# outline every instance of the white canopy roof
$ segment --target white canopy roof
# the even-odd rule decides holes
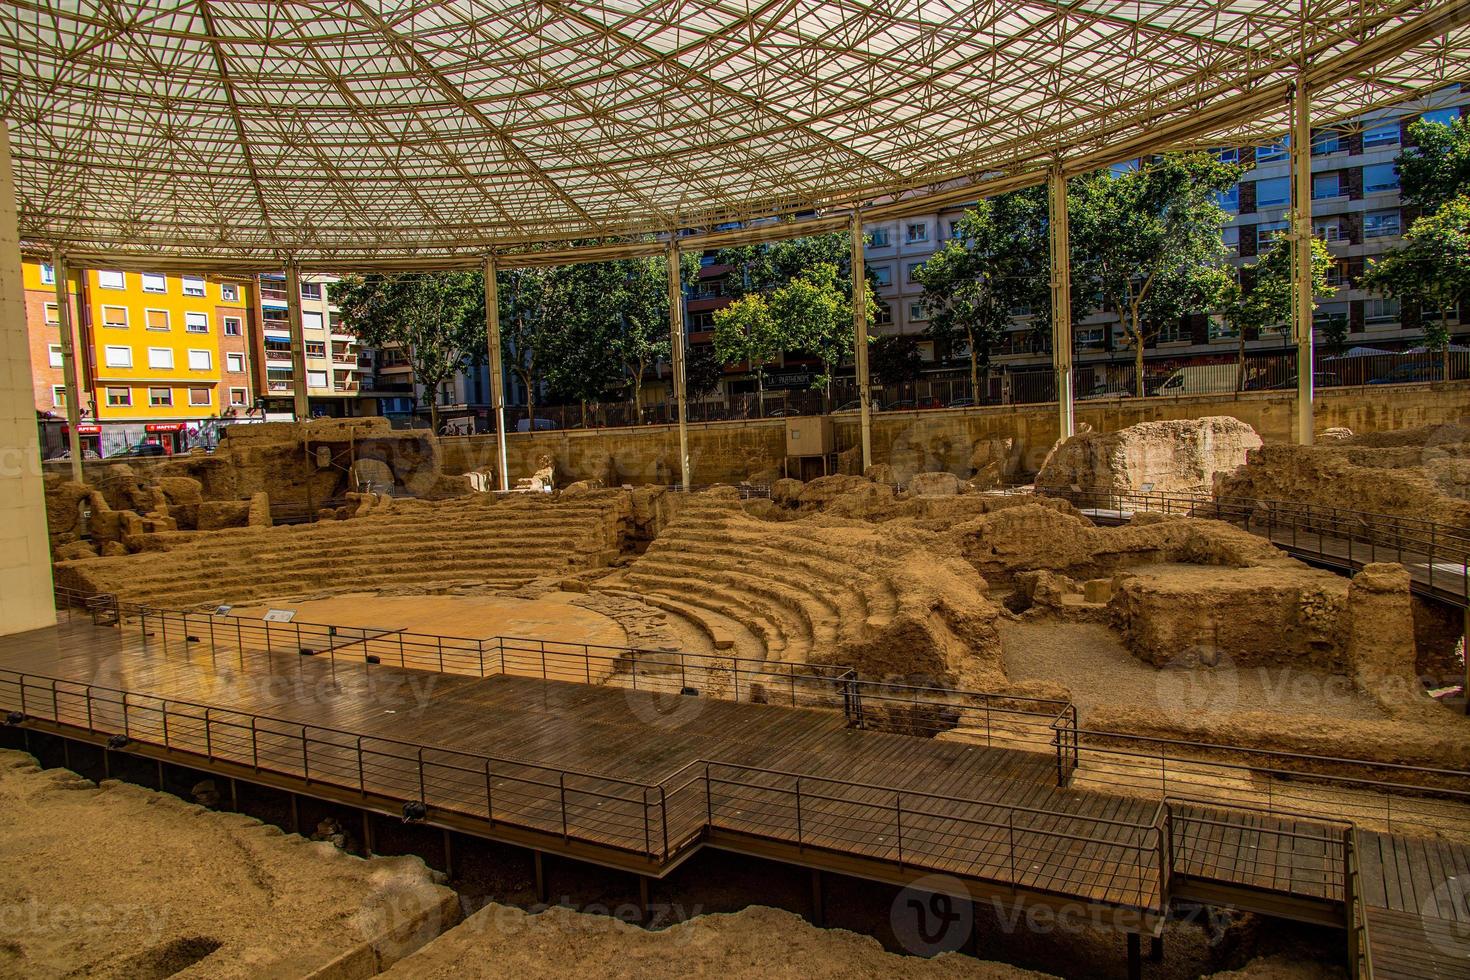
[[[640,235],[910,195],[918,189],[1033,171],[1059,154],[1073,171],[1168,146],[1284,131],[1286,87],[1304,62],[1315,117],[1328,123],[1468,76],[1470,5],[1443,0],[1388,2],[1224,0],[368,0],[9,0],[0,19],[0,116],[10,120],[24,239],[95,256],[212,257],[243,263],[473,255],[528,243]]]

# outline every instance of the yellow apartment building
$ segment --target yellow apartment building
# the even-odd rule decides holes
[[[108,456],[141,442],[157,444],[168,453],[206,442],[221,418],[244,417],[253,405],[251,349],[247,334],[253,310],[251,279],[108,270],[78,270],[70,285],[78,327],[79,383],[83,389],[83,437],[87,447]],[[27,295],[38,410],[65,417],[64,388],[57,392],[61,376],[54,279],[48,266],[27,263],[24,278]]]

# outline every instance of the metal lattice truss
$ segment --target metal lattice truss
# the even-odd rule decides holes
[[[1452,0],[1405,3],[1305,0],[430,0],[8,0],[0,20],[0,116],[10,120],[24,239],[99,257],[210,257],[239,264],[373,259],[459,260],[542,242],[646,235],[873,201],[911,210],[1029,181],[1056,158],[1071,172],[1154,150],[1284,132],[1287,87],[1303,67],[1315,118],[1327,124],[1470,76],[1470,4]]]

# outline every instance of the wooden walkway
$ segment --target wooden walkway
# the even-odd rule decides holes
[[[482,678],[363,664],[357,668],[296,654],[211,656],[208,647],[79,622],[0,639],[0,711],[21,711],[36,728],[59,722],[71,736],[99,741],[126,732],[129,751],[160,753],[179,763],[382,809],[421,800],[438,823],[654,875],[664,874],[703,842],[894,882],[935,871],[956,876],[976,895],[1137,911],[1137,931],[1157,930],[1167,901],[1179,897],[1341,925],[1347,920],[1345,825],[1219,805],[1057,787],[1052,755],[849,729],[840,712],[750,704],[505,675]],[[1395,859],[1362,866],[1387,896],[1376,914],[1425,917],[1418,891],[1465,854],[1386,835],[1366,835]],[[1373,919],[1382,943],[1394,941],[1390,918]]]
[[[1420,980],[1424,978],[1470,978],[1470,847],[1461,844],[1359,831],[1357,847],[1363,882],[1362,899],[1366,918],[1368,942],[1374,977],[1386,980]]]

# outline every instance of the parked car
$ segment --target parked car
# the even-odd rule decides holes
[[[1336,387],[1342,385],[1341,377],[1333,373],[1316,370],[1313,374],[1313,388]],[[1269,385],[1257,390],[1295,390],[1298,386],[1298,376],[1292,375],[1288,380]]]
[[[532,431],[534,421],[534,431],[540,431],[555,430],[559,427],[554,420],[542,418],[531,419],[527,418],[522,418],[517,423],[517,432],[527,432]]]
[[[1423,382],[1440,380],[1442,376],[1441,366],[1424,363],[1412,363],[1395,366],[1384,373],[1370,379],[1367,383],[1371,385]]]
[[[1239,364],[1194,365],[1178,368],[1161,384],[1149,391],[1154,396],[1165,395],[1203,394],[1235,391],[1239,375]]]
[[[114,455],[118,457],[150,457],[170,455],[169,451],[162,444],[145,441],[141,441]]]
[[[1076,401],[1099,400],[1113,398],[1124,398],[1133,396],[1133,390],[1125,385],[1110,385],[1103,383],[1097,383],[1090,392],[1077,396]]]
[[[951,408],[963,408],[974,407],[977,403],[972,397],[962,397],[951,400],[946,407]]]
[[[64,449],[46,459],[49,461],[67,461],[71,459],[71,453],[69,448]],[[85,460],[93,460],[102,458],[98,452],[89,448],[84,448],[82,452],[82,458]]]

